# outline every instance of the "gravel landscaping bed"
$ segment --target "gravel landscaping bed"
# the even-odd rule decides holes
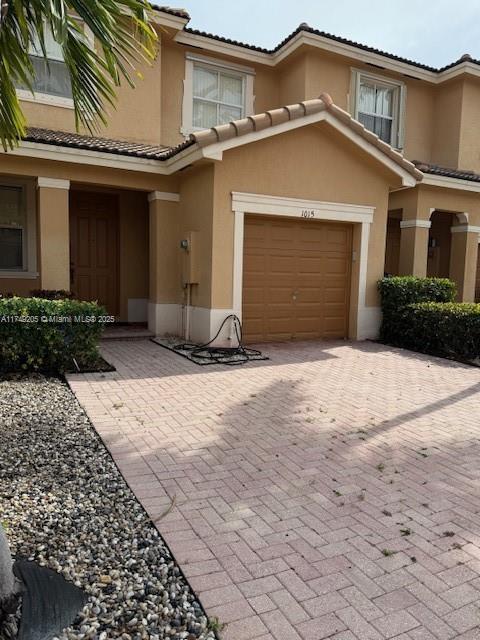
[[[74,625],[59,635],[60,640],[122,638],[126,640],[213,640],[216,634],[208,628],[208,620],[165,544],[147,515],[130,490],[67,385],[58,379],[33,376],[28,378],[0,380],[0,519],[5,525],[13,554],[36,561],[55,570],[84,590],[90,598]]]

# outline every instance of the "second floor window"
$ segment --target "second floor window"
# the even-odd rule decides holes
[[[377,135],[380,139],[397,148],[402,147],[402,128],[403,96],[402,85],[386,81],[357,71],[355,79],[355,92],[356,96],[354,117],[368,129]]]
[[[44,59],[42,51],[39,44],[34,44],[31,49],[30,53],[30,57],[34,70],[34,77],[32,83],[35,93],[43,94],[66,98],[71,98],[72,96],[70,79],[68,71],[64,61],[61,47],[53,38],[51,33],[48,30],[45,34],[45,40],[48,62]]]
[[[208,128],[242,118],[245,114],[245,79],[243,75],[195,64],[193,70],[193,105],[192,124],[195,129],[201,129]]]
[[[183,135],[187,136],[193,132],[223,124],[249,116],[254,113],[254,87],[255,69],[247,66],[235,64],[221,59],[204,56],[197,53],[187,52],[185,58],[185,74],[182,110],[182,120],[180,131]]]

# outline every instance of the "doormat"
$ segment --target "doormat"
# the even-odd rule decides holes
[[[197,345],[190,343],[185,343],[183,339],[178,337],[160,337],[151,339],[152,342],[173,352],[183,357],[200,366],[219,364],[231,366],[244,364],[253,361],[265,361],[271,359],[257,350],[248,348],[241,345],[234,347],[213,347],[209,345]]]

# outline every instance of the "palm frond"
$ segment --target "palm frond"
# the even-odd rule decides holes
[[[46,42],[47,34],[51,33],[54,40],[60,45],[71,82],[76,127],[82,126],[91,132],[106,122],[106,107],[115,105],[117,88],[125,81],[134,87],[134,77],[140,77],[139,66],[151,64],[156,54],[157,34],[149,19],[150,6],[147,0],[9,0],[7,10],[0,11],[0,142],[5,150],[14,147],[25,134],[26,124],[16,92],[17,85],[33,91],[32,85],[34,70],[29,54],[33,46],[37,45],[37,55],[42,55],[48,63]],[[97,47],[92,47],[85,34],[86,29],[92,33]]]

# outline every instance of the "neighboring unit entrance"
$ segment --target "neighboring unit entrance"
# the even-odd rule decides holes
[[[70,196],[70,238],[71,288],[78,299],[90,301],[96,300],[107,309],[108,314],[119,315],[118,292],[118,197],[112,194],[71,191]]]
[[[476,285],[475,296],[475,300],[476,302],[480,302],[480,245],[479,243],[478,251],[477,268]]]
[[[246,216],[244,234],[243,309],[243,323],[245,342],[324,338],[342,338],[348,335],[348,326],[352,240],[352,224],[346,224],[260,216]]]

